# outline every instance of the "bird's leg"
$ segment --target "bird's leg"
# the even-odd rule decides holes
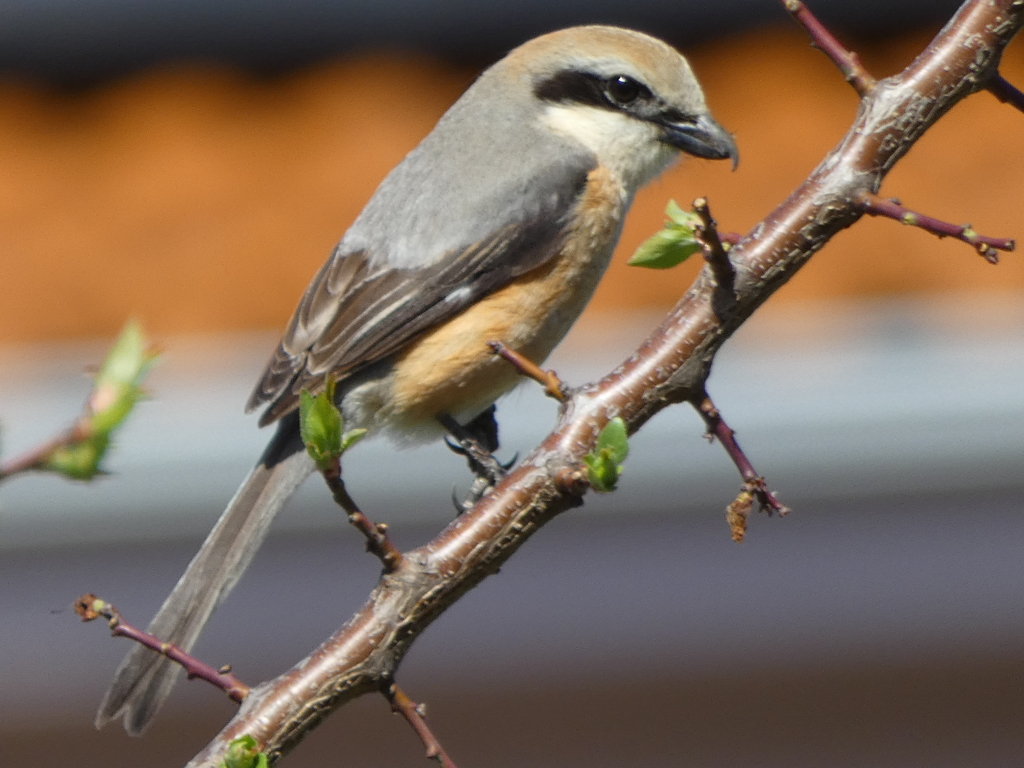
[[[496,407],[492,405],[486,410],[466,425],[461,425],[448,414],[440,414],[437,418],[456,442],[446,441],[449,447],[455,452],[466,457],[468,465],[475,478],[474,482],[467,497],[462,502],[456,501],[456,507],[460,513],[469,509],[491,488],[503,478],[508,468],[502,464],[493,456],[493,452],[499,448],[497,423],[494,416]]]

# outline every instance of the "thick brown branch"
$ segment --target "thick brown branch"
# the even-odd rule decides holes
[[[1008,103],[1020,111],[1024,112],[1024,93],[1011,84],[997,73],[988,83],[986,87],[988,91],[1003,103]]]
[[[864,215],[857,198],[863,190],[877,191],[885,175],[929,127],[965,96],[985,87],[996,70],[1002,50],[1024,22],[1024,4],[1016,0],[970,0],[911,65],[897,76],[879,82],[861,101],[859,112],[847,135],[785,202],[758,224],[729,254],[737,273],[733,300],[722,303],[708,266],[654,333],[630,358],[598,383],[579,388],[563,406],[555,430],[490,493],[425,546],[407,553],[396,572],[384,575],[358,613],[307,658],[281,676],[253,690],[238,714],[191,764],[191,768],[218,766],[227,743],[244,733],[253,736],[262,750],[275,761],[332,711],[390,679],[414,639],[455,600],[493,572],[546,521],[579,502],[580,486],[571,480],[602,429],[615,416],[623,417],[631,434],[666,406],[698,396],[718,348],[744,321],[834,235]]]
[[[426,751],[426,757],[435,760],[444,768],[458,768],[447,754],[427,723],[423,706],[417,704],[405,694],[403,690],[393,683],[385,683],[382,687],[382,692],[388,700],[394,712],[403,716],[422,741]]]
[[[215,668],[197,659],[173,644],[164,642],[158,637],[139,629],[124,621],[116,607],[88,592],[74,602],[75,613],[85,622],[91,621],[101,617],[106,618],[112,635],[116,637],[126,637],[168,658],[183,667],[189,679],[201,679],[222,690],[234,701],[242,704],[251,690],[230,672],[230,667]]]
[[[846,80],[862,97],[868,95],[875,86],[877,81],[863,66],[857,54],[845,48],[799,0],[783,0],[785,7],[798,23],[808,32],[814,46],[820,49],[836,66],[841,72]]]

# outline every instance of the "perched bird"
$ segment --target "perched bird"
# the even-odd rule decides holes
[[[737,160],[735,141],[710,115],[701,89],[686,60],[669,45],[641,33],[607,26],[585,26],[554,32],[529,41],[486,70],[383,182],[309,285],[247,406],[264,409],[259,425],[279,422],[275,435],[148,628],[150,632],[187,650],[194,644],[204,624],[247,567],[277,512],[313,468],[299,437],[297,406],[301,389],[320,390],[328,373],[337,381],[336,399],[348,427],[388,434],[402,444],[425,441],[487,421],[493,401],[516,386],[520,376],[510,364],[494,355],[487,342],[496,340],[540,364],[580,315],[608,264],[635,192],[683,153],[705,158]],[[162,656],[138,645],[127,654],[97,713],[97,727],[121,716],[128,733],[140,734],[169,693],[180,670]]]

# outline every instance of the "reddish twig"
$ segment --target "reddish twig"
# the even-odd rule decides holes
[[[1014,107],[1020,111],[1024,112],[1024,93],[1011,84],[1000,75],[997,72],[986,85],[986,89],[1002,102],[1007,103]]]
[[[509,362],[520,374],[536,381],[544,387],[545,394],[563,403],[568,398],[565,386],[554,371],[542,369],[537,365],[522,355],[509,348],[500,341],[489,341],[488,344],[494,353]]]
[[[107,619],[112,635],[116,637],[126,637],[164,656],[183,667],[189,679],[201,679],[225,692],[231,699],[240,704],[244,702],[250,693],[250,688],[233,675],[228,666],[217,669],[197,659],[173,644],[169,643],[126,622],[114,606],[89,592],[78,598],[74,604],[75,613],[84,621],[88,622],[102,617]]]
[[[416,733],[422,742],[426,750],[426,757],[435,760],[444,768],[457,768],[427,724],[425,716],[425,705],[417,704],[396,684],[392,682],[385,682],[381,687],[381,691],[388,700],[394,713],[402,715]]]
[[[91,418],[87,415],[83,415],[66,431],[21,455],[0,463],[0,482],[14,475],[45,468],[46,463],[54,452],[62,448],[70,447],[91,437],[93,433]]]
[[[1014,239],[996,238],[980,235],[971,228],[969,224],[960,226],[909,210],[894,200],[881,198],[872,192],[864,190],[858,196],[857,201],[866,214],[877,216],[882,216],[896,220],[907,225],[918,227],[939,237],[953,237],[973,246],[976,252],[992,264],[998,264],[997,250],[1014,251],[1015,243]]]
[[[710,266],[718,286],[730,294],[734,293],[735,269],[728,257],[728,249],[723,243],[717,228],[717,223],[713,218],[706,198],[700,197],[693,201],[692,208],[701,220],[701,225],[695,231],[696,238],[701,245],[702,252],[706,261]]]
[[[340,457],[336,457],[326,468],[320,471],[336,503],[347,513],[349,523],[362,533],[367,542],[366,549],[380,560],[386,573],[393,573],[402,563],[402,554],[388,538],[386,524],[375,524],[363,513],[348,493],[342,477]]]
[[[808,33],[812,40],[812,45],[822,51],[839,69],[848,83],[863,97],[872,91],[877,82],[861,63],[857,54],[845,48],[799,0],[783,0],[786,9]]]
[[[758,474],[736,440],[735,433],[724,421],[719,411],[705,391],[701,390],[691,403],[704,420],[708,430],[709,439],[717,438],[738,469],[744,481],[744,487],[740,494],[729,506],[727,516],[733,531],[733,538],[741,541],[745,527],[746,514],[749,510],[751,500],[756,499],[762,511],[769,514],[776,513],[783,517],[791,510],[783,505],[767,487],[764,477]],[[738,525],[741,517],[744,525]]]

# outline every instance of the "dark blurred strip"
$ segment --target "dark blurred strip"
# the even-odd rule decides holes
[[[455,61],[479,63],[490,61],[525,39],[556,28],[583,23],[614,23],[649,31],[683,46],[773,22],[785,24],[785,14],[777,0],[681,0],[669,3],[662,0],[523,0],[513,3],[452,0],[440,4],[434,0],[88,0],[6,0],[0,3],[0,71],[40,78],[62,86],[80,86],[164,62],[200,58],[270,74],[354,50],[386,47],[430,52]],[[842,34],[878,37],[944,21],[958,5],[957,0],[909,0],[885,1],[811,0],[812,9]]]

